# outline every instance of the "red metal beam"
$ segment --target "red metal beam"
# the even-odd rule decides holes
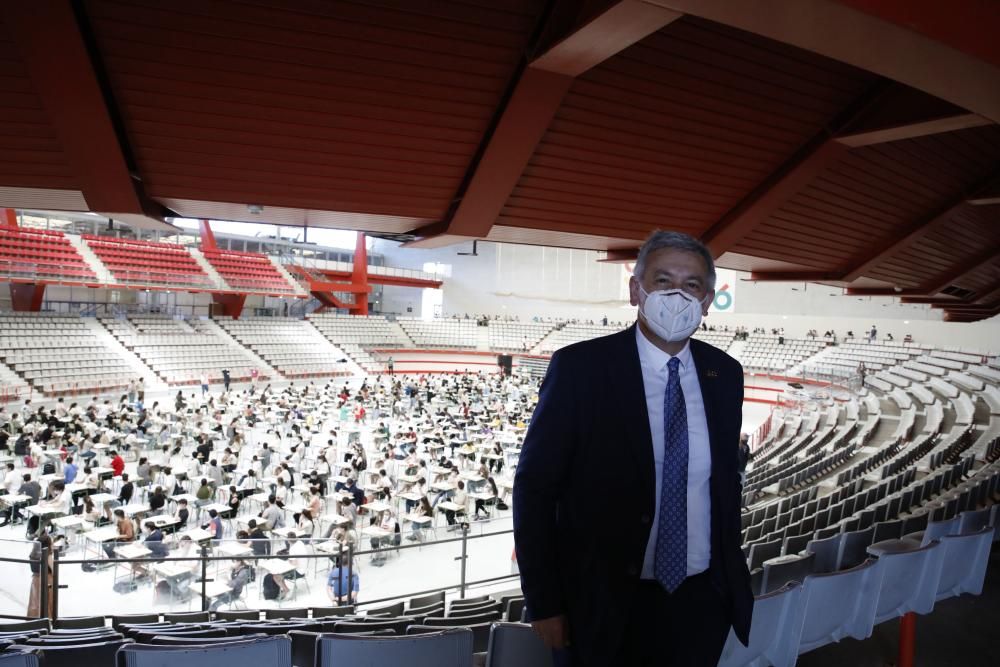
[[[3,209],[3,226],[14,228],[18,228],[17,216],[15,210],[10,208],[5,208],[7,209]]]
[[[752,272],[748,281],[755,282],[823,282],[836,281],[840,279],[839,274],[832,272],[812,272],[808,271],[796,272],[777,272],[763,271],[761,272]]]
[[[201,250],[214,250],[218,249],[214,233],[211,228],[209,220],[205,219],[199,219],[200,239],[199,246]]]
[[[240,317],[248,294],[222,293],[212,292],[213,304],[218,307],[222,311],[223,315],[236,319]]]
[[[968,113],[957,113],[936,118],[899,125],[864,131],[856,132],[838,137],[836,141],[853,148],[932,135],[993,124],[992,121],[976,114]]]
[[[524,68],[505,105],[479,160],[472,168],[456,198],[459,202],[448,219],[414,232],[419,238],[403,245],[409,247],[439,247],[469,240],[486,238],[560,106],[575,77],[583,73],[680,17],[680,13],[652,5],[640,0],[619,0],[584,18]],[[588,8],[586,3],[565,2],[559,8],[571,7],[580,16]],[[547,27],[551,33],[553,18]],[[561,21],[565,15],[554,17]]]
[[[639,248],[633,248],[631,249],[611,249],[606,251],[604,258],[598,260],[598,262],[607,263],[628,263],[635,262],[638,256]]]
[[[777,169],[701,235],[702,241],[706,243],[716,259],[757,227],[832,164],[838,161],[848,152],[849,147],[832,139],[858,120],[860,115],[868,111],[890,89],[891,83],[879,80],[837,115],[819,132],[793,154]]]
[[[1000,172],[996,172],[984,181],[970,189],[957,195],[937,210],[923,218],[913,222],[901,231],[901,235],[896,235],[876,247],[874,251],[864,258],[854,263],[853,268],[847,270],[842,278],[845,282],[852,282],[894,255],[911,246],[929,233],[948,223],[953,215],[966,205],[966,200],[974,197],[979,193],[995,185],[1000,178]]]
[[[143,208],[121,146],[71,2],[67,0],[32,0],[0,2],[3,21],[10,27],[9,33],[22,60],[74,173],[80,180],[84,197],[91,210],[113,213],[144,213]]]
[[[368,316],[368,300],[367,295],[371,290],[368,281],[367,253],[366,238],[364,232],[357,232],[356,247],[353,259],[352,285],[365,289],[354,293],[354,307],[349,309],[351,314]]]

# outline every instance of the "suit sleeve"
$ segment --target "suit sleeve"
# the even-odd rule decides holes
[[[552,358],[540,391],[539,399],[523,444],[514,480],[513,505],[515,546],[526,604],[533,619],[544,619],[566,612],[559,574],[557,522],[559,503],[571,463],[573,447],[577,431],[574,418],[575,389],[571,364],[567,364],[564,354],[557,352]]]

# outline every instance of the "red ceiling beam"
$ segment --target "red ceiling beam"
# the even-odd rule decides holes
[[[786,272],[782,271],[755,271],[750,274],[749,282],[823,282],[838,281],[840,278],[839,274],[832,272],[802,271],[801,272],[791,271]]]
[[[602,263],[628,263],[637,261],[639,248],[632,248],[630,249],[611,249],[606,251],[604,258],[597,260]]]
[[[838,142],[854,148],[950,132],[993,124],[990,120],[976,114],[968,113],[958,113],[937,118],[853,133],[836,138]]]
[[[15,210],[10,208],[2,209],[2,223],[0,226],[4,226],[12,228],[18,228],[18,223]]]
[[[842,158],[850,148],[833,138],[844,131],[875,104],[890,88],[891,84],[883,80],[879,80],[838,114],[821,130],[736,205],[700,236],[709,248],[716,259],[730,249],[804,188],[829,166]]]
[[[912,223],[898,234],[879,245],[872,253],[854,264],[852,268],[846,271],[842,279],[847,282],[853,282],[884,261],[911,246],[929,233],[948,223],[954,214],[967,204],[966,200],[974,197],[985,189],[993,187],[1000,178],[1000,172],[992,174],[989,178],[965,192],[960,193],[934,212],[923,218]]]
[[[404,245],[411,247],[438,247],[468,240],[486,238],[576,77],[680,17],[680,13],[664,9],[639,0],[618,0],[593,13],[587,3],[563,2],[556,8],[542,34],[554,31],[553,23],[565,23],[570,14],[586,16],[524,68],[477,163],[472,166],[449,220],[415,231],[418,239]]]
[[[0,16],[10,28],[9,33],[22,60],[74,173],[80,180],[84,197],[91,210],[112,213],[144,213],[143,208],[125,157],[71,2],[67,0],[32,0],[0,2]]]
[[[962,262],[954,267],[945,277],[935,278],[933,283],[929,283],[924,291],[928,295],[937,294],[951,285],[958,282],[982,269],[986,268],[1000,259],[1000,244]]]

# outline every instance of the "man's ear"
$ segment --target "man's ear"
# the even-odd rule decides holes
[[[634,275],[629,278],[630,304],[637,307],[640,303],[639,297],[640,295],[639,283],[636,277]]]

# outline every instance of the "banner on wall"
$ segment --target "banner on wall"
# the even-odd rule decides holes
[[[708,312],[727,313],[736,312],[736,286],[737,280],[736,271],[716,268],[716,292],[715,297]],[[631,276],[634,266],[631,262],[622,265],[623,289],[624,299],[628,300],[628,281]]]

